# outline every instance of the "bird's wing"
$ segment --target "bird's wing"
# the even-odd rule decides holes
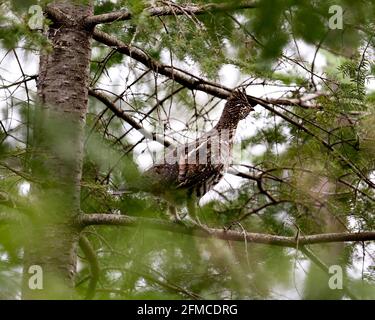
[[[223,173],[229,165],[228,161],[230,161],[230,144],[226,141],[222,141],[216,136],[205,135],[191,143],[187,144],[180,148],[178,162],[178,187],[183,188],[190,188],[197,187],[197,193],[202,195],[206,192],[221,179]]]

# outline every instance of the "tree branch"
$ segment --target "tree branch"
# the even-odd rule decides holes
[[[89,89],[89,95],[99,100],[117,116],[125,121],[135,129],[141,133],[145,138],[153,140],[158,142],[162,144],[166,147],[172,146],[171,142],[170,142],[163,137],[159,137],[156,133],[152,132],[152,134],[145,129],[136,121],[131,117],[127,115],[124,111],[120,109],[105,95],[93,89]]]
[[[11,83],[7,85],[0,86],[0,90],[7,89],[8,89],[14,86],[18,86],[22,84],[26,84],[29,81],[36,80],[38,77],[38,75],[33,75],[29,76],[24,76],[24,78],[22,80]]]
[[[185,71],[172,66],[164,65],[153,59],[144,51],[136,47],[128,45],[114,37],[104,32],[97,30],[95,30],[92,37],[97,41],[115,49],[119,52],[124,54],[140,62],[155,72],[174,80],[187,88],[195,90],[200,90],[220,98],[224,99],[228,98],[232,90],[214,82],[207,81],[202,78],[193,75]]]
[[[180,84],[189,89],[202,91],[221,99],[227,99],[233,90],[220,84],[206,80],[200,77],[194,75],[184,70],[171,66],[162,64],[151,57],[145,52],[139,48],[129,45],[106,33],[98,30],[95,30],[92,37],[97,41],[115,49],[119,52],[124,54],[138,61],[155,72],[165,76],[170,79],[175,81]],[[268,104],[291,106],[300,106],[304,108],[318,108],[316,106],[309,104],[310,101],[325,94],[316,94],[304,99],[290,98],[275,99],[271,98],[265,99],[258,98],[248,95],[249,99],[254,105],[259,104],[269,110],[271,108]]]
[[[145,13],[151,16],[162,16],[175,15],[173,16],[182,15],[193,15],[204,14],[209,12],[218,11],[223,11],[245,9],[249,9],[256,8],[256,1],[243,1],[238,3],[226,3],[222,4],[218,3],[212,3],[203,5],[191,4],[183,4],[169,3],[165,6],[150,7],[145,9]],[[116,21],[122,21],[131,19],[132,15],[129,11],[125,10],[117,11],[103,14],[92,16],[86,18],[85,23],[88,26],[93,26],[99,24],[106,23],[110,23]]]
[[[134,217],[124,215],[110,214],[83,214],[78,217],[78,223],[83,227],[91,225],[108,225],[134,227],[137,226],[153,229],[167,231],[206,238],[210,237],[224,240],[235,241],[245,241],[248,243],[253,243],[266,244],[278,246],[295,248],[299,246],[323,243],[342,242],[375,241],[375,231],[368,232],[348,233],[328,233],[304,236],[297,238],[267,234],[246,232],[220,229],[208,228],[204,230],[196,226],[185,226],[171,222],[157,219]]]

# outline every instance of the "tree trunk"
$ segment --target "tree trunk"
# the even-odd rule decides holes
[[[92,3],[80,4],[76,1],[65,1],[61,0],[49,5],[47,10],[53,22],[48,28],[48,37],[51,47],[41,53],[38,92],[40,106],[36,108],[34,124],[34,139],[32,149],[32,167],[33,177],[38,181],[32,187],[33,202],[31,223],[28,227],[30,237],[24,248],[23,299],[56,298],[72,298],[77,256],[76,249],[79,237],[79,230],[75,226],[75,217],[80,211],[80,184],[82,171],[84,126],[88,101],[88,86],[92,30],[86,30],[82,20],[93,13]],[[34,280],[33,266],[40,266],[43,273],[43,290],[29,284]]]

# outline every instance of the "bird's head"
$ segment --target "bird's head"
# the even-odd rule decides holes
[[[246,93],[245,89],[235,89],[228,98],[227,100],[227,104],[229,108],[229,112],[233,115],[237,115],[239,120],[243,120],[244,119],[248,116],[250,112],[254,110],[253,104],[250,100]]]
[[[254,110],[253,107],[254,103],[247,95],[244,89],[234,89],[228,98],[222,114],[216,126],[216,129],[232,129],[237,127],[239,121],[244,119],[248,116],[250,112]]]

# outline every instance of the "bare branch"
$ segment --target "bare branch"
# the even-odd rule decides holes
[[[22,84],[26,84],[29,81],[36,80],[38,76],[39,75],[33,75],[29,76],[24,76],[22,80],[11,83],[7,85],[1,86],[0,85],[0,90],[6,89],[10,88],[14,86],[18,86]]]
[[[128,45],[114,37],[104,32],[97,30],[95,30],[92,37],[97,41],[115,49],[119,52],[124,54],[140,62],[155,72],[174,80],[187,88],[195,90],[201,90],[219,98],[226,99],[230,94],[232,90],[216,83],[208,81],[182,70],[172,66],[164,65],[153,59],[146,53],[142,50],[136,47]]]
[[[108,13],[106,13],[98,15],[90,16],[85,19],[85,24],[88,26],[94,26],[100,24],[107,23],[111,23],[117,21],[121,21],[128,20],[132,18],[132,14],[129,11],[125,10],[119,10],[121,11],[116,11]]]
[[[218,3],[212,3],[203,5],[191,4],[180,4],[171,3],[165,6],[150,7],[145,9],[145,13],[151,16],[164,16],[175,15],[173,16],[182,15],[192,15],[205,14],[209,12],[218,11],[223,11],[245,9],[249,9],[256,8],[256,1],[242,1],[238,3],[226,3],[222,4]],[[118,11],[87,17],[85,21],[86,25],[91,26],[104,23],[110,23],[115,21],[119,21],[128,20],[132,18],[132,14],[126,10]]]
[[[162,144],[166,147],[172,146],[170,142],[164,138],[159,137],[156,133],[151,133],[146,130],[136,121],[131,117],[127,115],[124,111],[120,109],[105,95],[93,89],[89,89],[89,95],[96,98],[100,101],[114,113],[118,117],[122,119],[132,126],[132,127],[140,132],[145,138],[153,140],[158,142]]]
[[[318,110],[322,109],[322,106],[315,103],[311,103],[310,101],[314,100],[320,97],[327,96],[329,96],[327,94],[323,93],[318,93],[309,96],[298,98],[288,98],[268,99],[269,98],[263,99],[266,101],[271,104],[274,104],[288,106],[293,106],[293,105],[301,107],[307,109],[318,109]]]
[[[143,64],[153,71],[165,76],[179,83],[189,89],[202,91],[222,99],[227,99],[230,95],[233,89],[224,86],[220,84],[203,79],[188,72],[172,66],[162,64],[152,58],[144,51],[134,46],[128,45],[114,37],[104,32],[97,30],[95,30],[92,37],[97,41],[113,48],[116,48],[118,52],[125,54]],[[319,94],[316,94],[304,99],[300,99],[294,98],[290,99],[286,98],[278,99],[262,99],[249,96],[253,103],[262,105],[269,104],[300,106],[304,108],[318,108],[316,106],[309,104],[310,101],[324,95],[323,93]]]
[[[323,243],[344,242],[371,241],[375,241],[375,231],[368,232],[348,233],[329,233],[303,236],[299,238],[257,233],[209,228],[205,230],[195,226],[185,226],[171,222],[157,219],[134,217],[124,215],[110,214],[84,214],[78,217],[78,223],[83,227],[91,225],[109,225],[135,227],[134,226],[180,233],[200,237],[206,238],[210,237],[230,241],[245,241],[248,243],[256,243],[273,245],[277,246],[297,248],[297,242],[299,246]]]

